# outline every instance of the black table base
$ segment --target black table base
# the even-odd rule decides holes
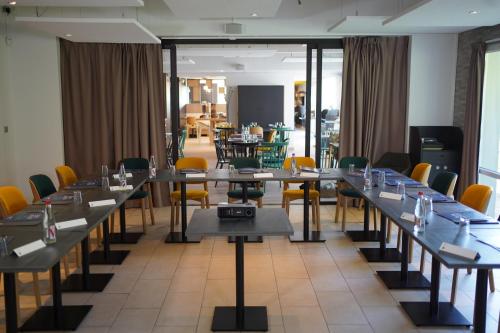
[[[111,233],[110,236],[109,240],[111,244],[137,244],[140,238],[142,237],[143,233],[139,232],[131,233],[132,232],[128,232],[124,235],[119,234],[121,233]]]
[[[244,306],[244,318],[241,324],[237,323],[237,312],[236,307],[215,307],[211,330],[214,331],[268,331],[268,325],[267,308],[264,306]]]
[[[381,232],[372,230],[367,232],[363,231],[346,231],[346,235],[354,242],[376,242],[380,240],[380,233]]]
[[[131,251],[125,250],[112,250],[107,253],[104,251],[93,251],[89,257],[89,261],[91,265],[121,265],[130,252]]]
[[[397,248],[387,248],[383,251],[379,248],[359,248],[360,251],[364,256],[368,262],[401,262],[401,255]]]
[[[322,233],[319,231],[310,231],[306,234],[303,233],[305,232],[299,231],[295,231],[293,235],[289,237],[290,242],[295,243],[309,243],[320,242],[324,242],[327,240],[326,239],[322,237]]]
[[[379,277],[388,289],[430,289],[430,281],[419,271],[408,271],[406,279],[402,278],[401,271],[376,271]]]
[[[190,237],[184,236],[183,238],[183,233],[181,232],[170,232],[165,239],[164,243],[200,243],[201,239],[201,237]]]
[[[61,310],[61,318],[57,324],[54,318],[54,307],[50,306],[43,306],[38,309],[33,316],[28,319],[19,329],[21,331],[63,331],[76,330],[85,317],[92,308],[92,305],[79,305],[77,306],[62,306]]]
[[[437,314],[431,314],[429,302],[401,302],[400,304],[416,326],[440,326],[467,327],[472,324],[449,302],[439,302],[439,310]]]
[[[87,283],[84,282],[84,276],[81,274],[73,274],[66,278],[62,284],[61,289],[64,292],[102,292],[110,281],[114,274],[110,273],[104,273],[102,274],[89,274]]]
[[[247,243],[263,243],[263,237],[261,236],[245,236],[243,240]],[[234,243],[236,242],[236,238],[231,236],[229,237],[228,238],[228,243]]]

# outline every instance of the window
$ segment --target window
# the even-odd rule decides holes
[[[493,193],[488,210],[488,215],[498,217],[500,214],[500,118],[500,95],[498,92],[500,89],[500,59],[500,43],[489,45],[486,55],[482,108],[479,165],[479,183],[488,185],[493,188]]]

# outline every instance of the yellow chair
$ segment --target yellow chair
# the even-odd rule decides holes
[[[202,184],[204,189],[186,189],[186,196],[187,200],[192,200],[200,202],[202,208],[209,208],[209,203],[208,182],[193,181],[195,182],[188,182],[188,184]],[[177,170],[190,169],[197,169],[208,170],[208,162],[205,158],[197,157],[185,157],[177,160],[175,166]],[[175,184],[175,190],[170,193],[171,205],[171,232],[174,232],[174,224],[179,224],[179,214],[181,202],[181,193],[180,189],[177,189],[179,184]],[[174,218],[174,210],[175,212],[175,221]]]
[[[432,165],[427,163],[418,163],[414,168],[410,177],[411,178],[421,183],[426,186],[428,186],[428,180]]]
[[[301,184],[305,182],[298,180],[296,181],[288,181],[284,182],[284,187],[282,201],[282,207],[286,209],[287,215],[289,212],[290,202],[296,200],[303,200],[304,196],[304,189],[290,189],[290,184]],[[314,189],[314,182],[310,184],[309,197],[312,204],[312,220],[316,227],[319,232],[321,230],[320,215],[320,192]],[[306,167],[315,167],[315,161],[310,157],[295,157],[297,168]],[[286,158],[283,164],[283,167],[286,171],[291,169],[292,158]]]
[[[0,218],[4,218],[8,216],[12,215],[22,210],[28,206],[28,203],[22,192],[15,186],[0,186]],[[41,300],[39,282],[39,278],[38,273],[32,273],[33,281],[33,290],[37,307],[41,306]],[[16,292],[17,305],[18,309],[17,310],[19,314],[20,309],[19,298],[19,294]],[[19,281],[17,272],[16,274],[16,281]]]
[[[63,188],[76,182],[78,179],[75,172],[74,171],[71,167],[64,165],[63,166],[59,166],[55,168],[59,183],[59,190],[63,189]]]

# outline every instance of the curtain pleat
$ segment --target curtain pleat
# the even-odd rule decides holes
[[[144,44],[117,44],[75,43],[60,39],[61,82],[65,155],[66,164],[74,168],[78,175],[82,176],[98,174],[102,163],[114,168],[122,158],[133,157],[147,158],[154,155],[160,168],[166,167],[165,120],[166,104],[163,71],[162,49],[160,45]],[[154,206],[161,206],[168,203],[168,186],[156,184],[152,187]]]

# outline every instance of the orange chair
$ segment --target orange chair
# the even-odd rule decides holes
[[[202,184],[204,189],[186,189],[186,196],[187,200],[192,200],[200,202],[201,208],[210,208],[209,201],[208,183],[205,181],[194,181],[187,184]],[[205,158],[197,157],[185,157],[177,160],[175,166],[177,170],[190,169],[197,169],[208,170],[208,162]],[[171,205],[171,232],[174,232],[174,224],[179,224],[179,214],[181,202],[181,193],[180,189],[177,189],[179,184],[175,184],[175,190],[170,193]],[[174,210],[175,212],[175,220],[174,217]]]
[[[63,189],[63,188],[76,182],[78,179],[75,172],[74,171],[71,167],[64,165],[55,168],[59,183],[59,190]]]
[[[418,163],[414,168],[410,177],[426,186],[428,186],[428,180],[430,173],[432,165],[427,163]]]
[[[290,184],[301,184],[305,182],[298,180],[296,181],[288,181],[284,182],[284,187],[282,201],[282,208],[286,209],[287,215],[289,212],[290,202],[296,200],[303,200],[304,196],[304,189],[290,189]],[[320,215],[320,192],[314,189],[314,182],[310,185],[309,196],[310,200],[312,204],[312,220],[316,227],[319,232],[321,230]],[[297,168],[304,167],[315,167],[315,161],[310,157],[295,157]],[[283,164],[283,167],[286,171],[291,169],[292,158],[286,158]]]

